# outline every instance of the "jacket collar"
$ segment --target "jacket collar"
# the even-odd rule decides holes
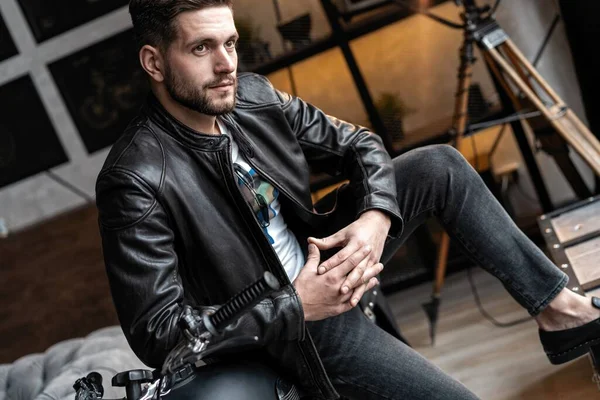
[[[147,115],[150,120],[159,126],[161,130],[178,140],[197,148],[214,150],[215,146],[224,142],[223,135],[212,135],[197,131],[184,124],[168,112],[151,91],[142,107],[142,111]],[[223,117],[216,117],[221,120]]]

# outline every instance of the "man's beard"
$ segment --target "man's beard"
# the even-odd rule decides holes
[[[167,68],[165,72],[165,83],[167,91],[173,99],[185,107],[203,114],[214,116],[221,115],[230,112],[234,109],[236,103],[237,83],[237,77],[227,74],[218,77],[213,81],[209,82],[201,87],[197,87],[184,81],[177,75],[172,73],[171,69]],[[209,97],[210,87],[224,83],[229,82],[233,83],[233,94],[232,99],[224,102],[218,102]],[[231,96],[231,92],[221,93],[216,93],[215,97],[220,100]]]

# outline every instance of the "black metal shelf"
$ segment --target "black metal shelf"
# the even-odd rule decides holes
[[[337,32],[333,32],[328,36],[314,41],[305,47],[294,51],[290,51],[260,65],[252,67],[250,70],[262,75],[266,75],[291,66],[296,63],[300,62],[333,48],[338,47],[338,42],[335,36]],[[389,25],[395,23],[413,15],[413,11],[394,4],[384,6],[380,7],[380,12],[368,17],[348,24],[343,26],[345,35],[348,41],[351,41],[365,35],[369,34]],[[448,0],[435,0],[434,4],[442,3]]]
[[[381,137],[387,151],[393,156],[397,155],[390,135],[387,131],[374,103],[358,64],[350,46],[351,41],[415,14],[412,8],[400,6],[394,3],[382,5],[362,18],[358,18],[348,23],[348,16],[342,15],[330,0],[321,0],[322,6],[331,27],[331,32],[329,36],[318,40],[259,65],[248,67],[249,71],[265,75],[290,67],[294,64],[331,49],[337,48],[341,50],[374,132]],[[443,3],[448,0],[434,0],[431,6]]]

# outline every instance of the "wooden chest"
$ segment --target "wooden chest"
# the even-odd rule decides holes
[[[582,294],[600,288],[600,195],[541,216],[537,219],[549,252],[554,261],[570,278],[569,289]]]
[[[595,196],[587,199],[538,217],[538,223],[544,238],[549,253],[555,264],[569,276],[568,288],[574,292],[584,296],[595,296],[600,297],[600,196]],[[590,360],[595,371],[594,378],[600,389],[600,354],[594,354],[590,351]]]

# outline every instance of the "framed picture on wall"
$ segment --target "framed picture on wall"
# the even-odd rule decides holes
[[[69,160],[60,142],[30,77],[27,75],[7,83],[0,87],[0,104],[2,104],[2,118],[0,118],[0,187],[5,186],[64,163]]]
[[[92,153],[111,145],[124,130],[135,115],[144,101],[149,90],[146,74],[140,66],[132,29],[130,29],[55,62],[48,66],[64,99],[88,152]]]
[[[0,61],[7,59],[19,53],[18,52],[4,21],[0,14]]]
[[[128,0],[61,0],[57,1],[41,0],[18,0],[20,5],[33,32],[34,36],[38,43],[42,42],[46,40],[92,20],[120,7],[128,4]]]

